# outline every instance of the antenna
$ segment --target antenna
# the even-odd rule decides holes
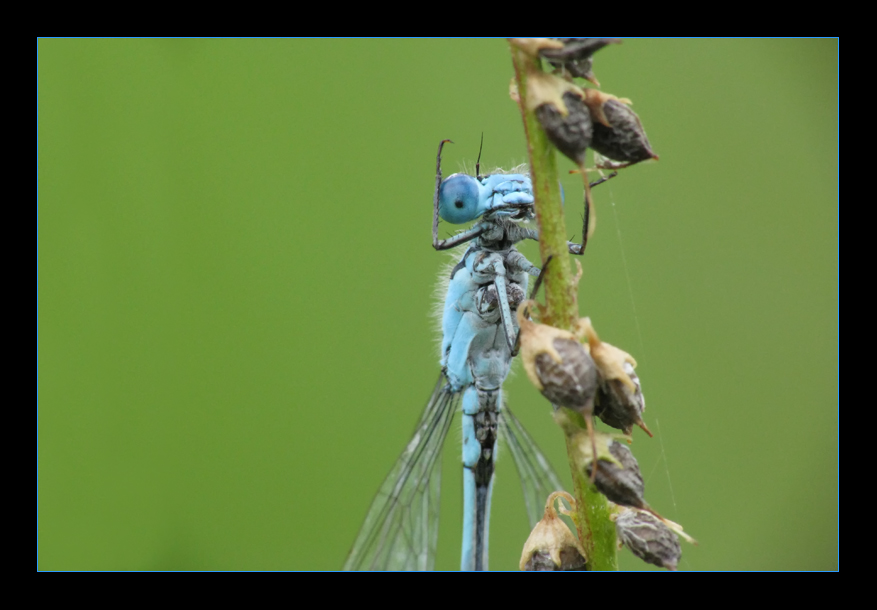
[[[476,163],[476,178],[480,181],[482,177],[480,174],[480,161],[483,148],[483,132],[482,130],[478,157]]]

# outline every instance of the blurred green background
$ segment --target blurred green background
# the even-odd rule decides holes
[[[527,160],[520,114],[507,95],[512,66],[504,40],[38,40],[38,569],[317,569],[340,569],[376,488],[406,443],[438,373],[437,333],[432,315],[436,277],[448,258],[430,246],[435,149],[441,138],[453,138],[444,158],[446,174],[473,163],[483,131],[485,165],[508,166]],[[699,539],[700,547],[685,546],[680,569],[837,569],[838,540],[838,43],[834,40],[630,40],[600,52],[594,65],[604,91],[632,99],[661,161],[635,167],[595,191],[599,226],[586,255],[580,302],[604,339],[631,352],[639,362],[654,440],[636,431],[634,444],[651,504]],[[513,463],[501,453],[491,525],[491,568],[515,570],[528,529]],[[561,438],[544,401],[520,371],[507,382],[509,403],[568,481]],[[456,425],[447,441],[438,568],[456,569],[461,526],[460,433]],[[577,176],[564,176],[570,235],[579,229],[581,189]],[[622,569],[648,568],[624,550]]]

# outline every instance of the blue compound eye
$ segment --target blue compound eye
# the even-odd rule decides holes
[[[479,182],[471,176],[464,174],[453,174],[443,181],[440,187],[439,198],[439,212],[442,219],[453,224],[462,224],[473,220],[484,212],[479,203]]]

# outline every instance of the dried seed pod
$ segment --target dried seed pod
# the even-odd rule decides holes
[[[594,433],[594,401],[599,381],[594,360],[574,334],[545,324],[537,324],[527,318],[530,309],[536,304],[532,301],[524,301],[518,308],[518,321],[521,356],[527,376],[540,392],[556,407],[566,407],[581,414],[587,424],[593,454],[597,452]],[[591,481],[597,473],[591,473]]]
[[[585,105],[581,96],[571,91],[565,91],[562,96],[567,112],[565,116],[558,107],[551,103],[544,103],[535,109],[536,116],[549,139],[559,151],[581,167],[584,163],[586,150],[591,144],[594,131],[594,127],[589,109]]]
[[[525,370],[531,381],[549,401],[558,406],[565,406],[578,412],[587,418],[592,414],[594,401],[598,386],[597,368],[592,358],[584,346],[572,333],[543,324],[538,324],[527,318],[527,313],[536,304],[532,301],[525,301],[518,307],[517,314],[520,331],[520,348]]]
[[[573,409],[585,418],[594,454],[597,450],[594,439],[593,420],[594,402],[598,386],[597,368],[591,356],[576,336],[569,332],[529,320],[526,315],[534,305],[534,301],[525,301],[518,307],[517,316],[520,332],[520,350],[525,370],[531,381],[553,405]]]
[[[595,363],[581,343],[574,339],[555,338],[552,343],[556,354],[562,359],[558,361],[551,355],[544,352],[537,355],[535,361],[536,371],[543,386],[542,394],[555,405],[568,407],[586,416],[593,412],[594,401],[598,386],[598,377]]]
[[[543,517],[536,525],[525,543],[519,566],[522,571],[569,571],[586,569],[585,553],[579,541],[569,528],[559,517],[554,507],[555,501],[562,498],[574,507],[575,502],[571,495],[565,492],[553,492],[547,500]]]
[[[589,437],[589,433],[583,430],[568,416],[560,412],[555,414],[555,419],[564,430],[576,466],[591,479],[598,491],[611,501],[619,505],[651,510],[644,498],[644,485],[637,462],[625,443],[617,441],[613,435],[597,432],[593,433],[593,442]]]
[[[539,54],[548,61],[553,67],[563,69],[572,76],[586,79],[598,86],[600,85],[592,71],[593,54],[605,46],[612,43],[620,43],[619,39],[601,38],[555,38],[564,45],[562,49],[550,48],[540,49]]]
[[[644,484],[637,462],[629,448],[624,444],[613,439],[607,435],[597,435],[607,437],[605,445],[612,459],[607,459],[607,455],[602,452],[598,452],[599,465],[594,482],[597,489],[611,501],[619,505],[647,509],[648,505],[644,499]],[[585,465],[585,472],[592,477],[593,459]],[[598,448],[602,444],[598,441]]]
[[[615,520],[616,531],[619,541],[638,557],[646,562],[672,571],[675,570],[681,556],[681,548],[678,538],[671,529],[662,521],[649,512],[632,509],[621,509]]]
[[[586,337],[590,348],[590,352],[598,369],[600,380],[596,398],[594,412],[604,423],[629,435],[634,425],[640,426],[651,438],[652,434],[641,418],[645,408],[645,403],[640,381],[634,370],[637,362],[629,354],[607,343],[601,342],[588,317],[580,320],[577,331],[582,336]]]
[[[549,139],[562,153],[583,168],[586,150],[590,146],[594,128],[591,113],[585,103],[585,91],[570,82],[552,75],[539,72],[528,73],[528,94],[527,99],[529,109],[534,111]]]
[[[650,437],[653,435],[642,420],[642,414],[645,408],[645,403],[641,388],[641,383],[631,364],[625,361],[624,371],[635,386],[635,390],[631,391],[629,387],[617,379],[601,379],[595,404],[595,414],[605,423],[609,426],[623,431],[626,435],[630,435],[634,425],[640,426]]]
[[[585,103],[591,111],[594,121],[593,137],[590,145],[594,150],[608,158],[631,165],[649,159],[659,159],[651,148],[647,136],[639,118],[624,102],[628,101],[589,88],[585,93]]]
[[[531,557],[521,569],[523,571],[585,571],[587,567],[586,561],[578,552],[572,549],[566,549],[560,553],[559,560],[559,564],[548,554],[544,552],[533,553]]]

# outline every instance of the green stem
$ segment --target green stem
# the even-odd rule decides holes
[[[617,571],[617,540],[614,522],[610,518],[612,512],[606,498],[590,482],[584,471],[576,465],[573,455],[578,449],[571,444],[571,437],[566,435],[567,449],[577,505],[576,523],[580,539],[585,550],[588,563],[588,569],[592,571]],[[567,410],[569,418],[576,421],[581,429],[586,424],[580,414]]]
[[[552,263],[547,269],[544,280],[547,309],[544,315],[543,323],[571,331],[578,320],[577,291],[573,279],[568,253],[565,223],[557,173],[555,150],[542,129],[534,113],[526,109],[527,75],[534,70],[541,70],[540,60],[511,45],[522,115],[528,146],[531,178],[536,202],[535,210],[540,232],[540,254],[543,262],[553,255]]]
[[[530,173],[534,191],[536,216],[540,234],[540,253],[543,262],[553,255],[552,262],[545,273],[544,284],[546,306],[542,313],[543,323],[567,330],[572,331],[579,318],[577,299],[577,284],[573,275],[568,254],[567,237],[557,171],[555,151],[533,112],[527,109],[527,75],[542,70],[541,61],[512,44],[511,49],[519,100],[528,146]],[[611,512],[605,497],[596,490],[576,464],[573,448],[567,442],[567,449],[577,505],[576,527],[586,553],[590,570],[617,570],[617,548],[614,524],[610,518]]]

